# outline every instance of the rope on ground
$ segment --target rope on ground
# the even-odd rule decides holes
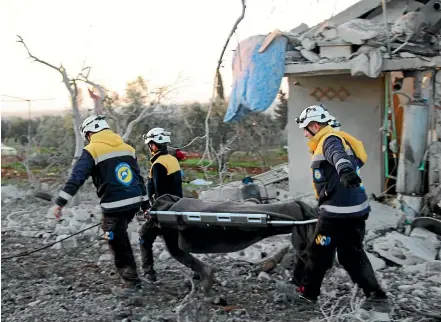
[[[6,257],[2,256],[2,260],[6,260],[14,258],[22,257],[26,256],[39,252],[63,241],[77,235],[101,225],[101,223],[98,223],[91,226],[77,232],[59,240],[55,242],[49,244],[42,247],[29,252],[25,252],[10,256]]]

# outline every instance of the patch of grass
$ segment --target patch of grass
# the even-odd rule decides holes
[[[17,161],[14,162],[6,164],[1,164],[1,168],[6,169],[12,169],[18,171],[26,171],[26,170],[23,164]]]

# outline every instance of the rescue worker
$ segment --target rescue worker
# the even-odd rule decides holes
[[[336,120],[326,109],[323,105],[316,105],[306,108],[296,120],[305,135],[309,140],[308,144],[312,157],[311,169],[313,185],[319,208],[319,218],[314,232],[314,236],[308,247],[308,261],[301,281],[298,286],[297,296],[309,302],[315,302],[320,294],[321,285],[326,272],[332,266],[336,249],[339,262],[349,274],[353,282],[359,285],[367,298],[376,301],[386,300],[386,294],[381,288],[376,278],[371,264],[363,248],[363,241],[365,233],[365,222],[371,210],[369,204],[366,192],[359,174],[359,170],[367,160],[367,155],[361,141],[343,131],[334,129]]]
[[[152,205],[156,199],[163,195],[168,194],[183,198],[181,170],[177,159],[168,152],[167,146],[170,142],[170,137],[171,133],[161,128],[152,128],[144,137],[151,154],[151,167],[148,178],[148,197]],[[155,240],[158,235],[162,236],[169,252],[177,261],[190,268],[201,278],[204,290],[208,290],[213,285],[212,274],[212,269],[194,257],[189,253],[185,252],[179,248],[178,241],[179,234],[176,229],[164,228],[160,229],[147,213],[148,220],[141,228],[139,232],[140,236],[140,245],[142,264],[144,274],[149,281],[156,281],[156,273],[154,269],[154,263],[152,247]]]
[[[100,115],[93,115],[86,118],[80,128],[83,139],[90,142],[83,150],[81,155],[74,167],[71,176],[59,194],[55,202],[55,218],[60,219],[62,209],[77,192],[87,179],[91,176],[99,198],[102,211],[102,228],[111,250],[114,255],[114,263],[126,290],[132,291],[140,288],[140,280],[137,273],[137,268],[127,231],[128,225],[140,208],[146,211],[148,203],[145,183],[140,173],[134,148],[124,142],[119,135],[110,130],[104,116]]]

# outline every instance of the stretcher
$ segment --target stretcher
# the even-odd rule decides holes
[[[317,211],[309,206],[299,201],[292,201],[276,204],[247,204],[235,202],[212,202],[189,198],[181,198],[169,195],[163,195],[155,201],[149,212],[154,223],[162,230],[167,230],[166,236],[176,231],[179,236],[179,246],[182,250],[194,253],[224,253],[237,251],[245,248],[261,240],[274,235],[291,234],[292,242],[302,249],[308,235],[314,228],[317,221]]]
[[[149,211],[150,214],[156,217],[159,225],[175,225],[204,226],[230,226],[240,228],[252,228],[282,226],[292,227],[291,226],[312,224],[317,222],[317,219],[303,220],[287,220],[286,216],[273,214],[271,215],[266,214],[250,213],[210,212],[175,211]]]

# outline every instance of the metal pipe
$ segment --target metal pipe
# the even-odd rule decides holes
[[[420,170],[421,163],[423,160],[426,149],[429,115],[430,110],[429,106],[426,102],[416,101],[412,100],[404,108],[402,136],[397,178],[396,192],[406,195],[420,195],[422,192],[422,174]]]
[[[312,220],[298,221],[268,221],[267,223],[271,225],[303,225],[308,224],[317,223],[318,219],[310,219]]]

